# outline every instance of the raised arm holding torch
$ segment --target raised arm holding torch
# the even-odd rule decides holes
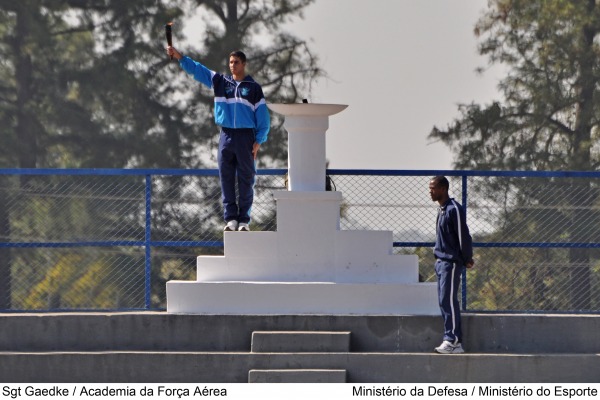
[[[246,55],[240,50],[229,53],[229,64],[230,74],[223,74],[209,69],[202,64],[184,55],[172,46],[167,32],[167,54],[178,61],[181,68],[199,82],[214,91],[214,121],[220,128],[220,136],[218,154],[218,165],[222,194],[224,226],[224,231],[249,231],[250,214],[254,196],[254,187],[256,172],[256,158],[260,147],[267,139],[270,128],[270,116],[261,86],[246,72]]]

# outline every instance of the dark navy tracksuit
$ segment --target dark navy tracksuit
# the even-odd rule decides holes
[[[193,75],[196,80],[214,90],[214,113],[215,123],[221,127],[218,155],[218,162],[225,221],[235,220],[241,223],[248,223],[250,219],[250,213],[253,200],[256,169],[252,149],[254,143],[262,144],[266,141],[270,128],[270,116],[262,90],[259,84],[255,82],[251,76],[246,76],[242,82],[236,82],[232,76],[219,74],[186,56],[180,59],[180,66],[189,74]],[[236,201],[235,188],[236,176],[238,181],[239,201]]]
[[[466,221],[466,216],[461,205],[450,197],[443,206],[439,207],[436,225],[436,238],[434,253],[436,260],[435,269],[438,280],[438,292],[440,308],[444,323],[444,339],[454,344],[461,343],[462,337],[460,306],[458,299],[461,277],[466,263],[472,260],[472,239]]]

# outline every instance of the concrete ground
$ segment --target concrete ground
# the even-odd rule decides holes
[[[129,313],[78,313],[0,314],[0,382],[249,382],[251,370],[258,379],[269,379],[265,371],[279,371],[276,379],[290,375],[287,370],[304,371],[301,376],[312,376],[311,370],[332,371],[331,376],[339,380],[343,370],[347,382],[600,382],[600,342],[595,339],[600,327],[600,315],[463,314],[466,353],[461,355],[437,355],[431,350],[441,342],[441,317],[400,315],[394,316],[280,315],[258,316],[234,315],[184,315],[159,312],[133,312]],[[252,346],[253,332],[296,332],[294,342],[303,344],[295,347],[279,342],[276,348]]]

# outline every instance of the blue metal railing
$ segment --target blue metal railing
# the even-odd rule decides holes
[[[191,169],[187,170],[173,169],[0,169],[0,176],[136,176],[145,177],[145,216],[144,239],[140,240],[54,241],[50,242],[39,241],[23,242],[13,240],[0,242],[0,248],[62,248],[85,247],[107,247],[122,246],[143,247],[145,260],[145,309],[152,309],[151,294],[152,248],[161,247],[222,247],[224,242],[217,240],[166,240],[154,241],[152,233],[152,209],[153,195],[152,178],[158,176],[218,176],[218,169]],[[429,177],[440,175],[460,178],[462,183],[461,197],[464,208],[468,213],[469,207],[469,195],[468,178],[473,177],[538,178],[567,178],[600,179],[600,172],[586,172],[564,171],[551,172],[545,171],[477,171],[455,170],[397,170],[329,169],[326,174],[334,176]],[[586,243],[578,242],[533,242],[473,242],[474,247],[483,248],[600,248],[600,241]],[[430,241],[394,241],[394,247],[404,248],[433,247],[434,243]],[[258,170],[258,176],[286,175],[287,169]],[[463,284],[462,297],[463,308],[467,308],[467,287]],[[462,279],[466,283],[466,274]]]

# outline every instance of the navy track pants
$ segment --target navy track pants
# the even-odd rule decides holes
[[[252,150],[255,139],[255,133],[253,129],[235,129],[221,128],[218,155],[218,163],[224,211],[224,221],[236,220],[241,223],[249,223],[254,194],[254,187],[256,171]],[[236,196],[236,177],[239,195],[239,202]]]
[[[447,260],[437,259],[435,265],[435,269],[438,281],[438,289],[439,303],[444,325],[444,335],[443,339],[455,344],[462,342],[462,332],[460,306],[458,298],[458,294],[460,290],[461,275],[464,268],[459,263]]]

